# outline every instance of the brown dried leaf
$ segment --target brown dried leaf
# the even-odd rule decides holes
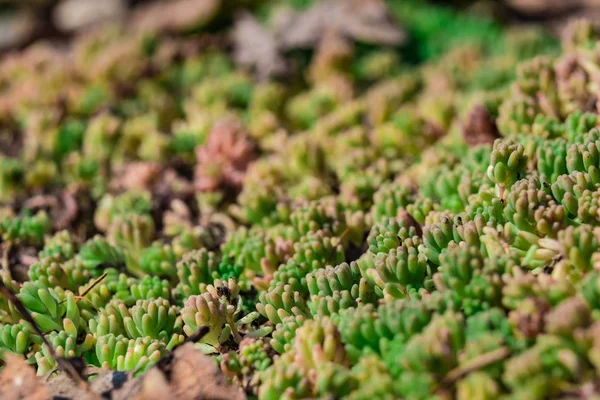
[[[174,201],[182,202],[188,209],[193,220],[195,220],[199,211],[195,200],[193,183],[177,174],[175,170],[168,168],[161,173],[159,177],[154,183],[151,188],[152,196],[152,215],[160,230],[163,226],[162,224],[165,212],[169,210]]]
[[[509,312],[509,319],[523,337],[530,339],[535,337],[544,330],[545,315],[550,311],[551,307],[545,300],[539,299],[528,298],[520,304],[518,309]]]
[[[89,366],[85,369],[88,376],[92,376],[90,383],[92,390],[106,399],[114,399],[112,393],[120,389],[129,381],[133,379],[133,374],[130,370],[129,372],[113,371],[107,368],[98,368]]]
[[[173,0],[166,2],[156,2],[133,12],[131,20],[131,26],[138,30],[153,32],[173,32],[189,30],[208,23],[217,16],[222,4],[222,0]]]
[[[269,31],[260,25],[256,19],[249,14],[245,14],[237,18],[233,32],[234,56],[239,65],[255,69],[258,78],[263,79],[276,75],[282,76],[290,67],[282,55],[283,51],[299,48],[316,48],[325,36],[336,36],[341,40],[353,40],[375,44],[388,45],[399,45],[405,40],[405,33],[393,19],[383,0],[325,0],[317,2],[303,13],[285,10],[276,16],[274,23],[275,27],[274,32]]]
[[[242,400],[246,398],[241,390],[231,385],[220,371],[214,361],[195,348],[192,343],[187,343],[176,348],[172,355],[162,360],[138,379],[128,382],[123,388],[112,393],[112,398],[116,400],[120,399],[149,400],[162,400],[168,398],[183,400],[212,399],[217,400]]]
[[[33,370],[21,357],[9,353],[5,354],[6,360],[6,365],[0,373],[0,399],[7,400],[27,399],[32,400],[43,400],[50,399],[50,395],[47,388]]]
[[[407,226],[412,227],[414,227],[416,232],[418,236],[422,236],[422,228],[420,224],[405,210],[399,210],[398,212],[398,216],[397,218],[401,221]]]
[[[54,10],[53,22],[58,29],[65,32],[70,32],[84,29],[97,24],[109,21],[116,21],[123,17],[126,11],[126,6],[124,0],[105,0],[101,1],[91,0],[64,0],[58,4]]]
[[[561,15],[588,5],[592,5],[592,3],[598,3],[597,0],[572,0],[568,1],[560,0],[505,0],[505,3],[514,9],[522,13],[534,15]]]
[[[246,13],[236,20],[233,31],[234,51],[234,60],[241,66],[254,69],[256,75],[259,80],[263,80],[273,76],[282,76],[287,70],[286,62],[281,55],[279,45],[274,34],[262,27],[252,15]]]
[[[475,146],[481,144],[493,144],[494,140],[500,137],[500,134],[494,118],[489,113],[485,106],[477,104],[470,111],[463,126],[463,137],[466,143],[471,146]]]
[[[363,42],[386,45],[400,45],[404,40],[406,35],[394,20],[383,0],[325,0],[316,3],[305,12],[291,14],[286,18],[287,22],[282,28],[280,33],[283,47],[287,49],[298,48],[311,48],[317,45],[327,31],[333,31],[352,39]]]
[[[51,378],[46,384],[47,389],[54,398],[85,400],[100,400],[102,397],[88,388],[77,385],[73,383],[73,380],[63,373],[61,373]]]
[[[72,226],[73,222],[77,219],[80,209],[77,201],[73,193],[65,190],[60,194],[60,198],[62,206],[62,211],[58,217],[54,219],[54,224],[56,229],[59,230],[67,229],[68,227]]]
[[[86,204],[80,197],[82,193],[74,192],[67,190],[50,194],[42,194],[34,196],[26,200],[23,204],[24,208],[32,210],[43,210],[49,213],[52,218],[53,224],[53,228],[58,231],[72,227],[79,216],[80,210],[80,204]]]
[[[14,246],[6,242],[5,242],[0,245],[0,249],[6,258],[11,277],[18,282],[24,282],[29,280],[28,273],[29,267],[34,263],[38,261],[37,256],[39,250],[33,246],[26,246],[22,245]]]

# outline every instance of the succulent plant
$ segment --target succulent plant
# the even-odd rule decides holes
[[[71,358],[80,357],[94,348],[95,341],[94,335],[88,334],[81,340],[66,331],[51,332],[46,338],[56,353],[57,357]],[[35,353],[35,359],[38,366],[37,375],[44,375],[50,372],[57,367],[57,362],[53,357],[46,344],[42,344],[41,350]]]
[[[510,141],[504,141],[497,139],[494,143],[494,148],[491,154],[489,166],[487,172],[489,179],[495,183],[500,190],[501,198],[503,192],[507,186],[510,186],[518,180],[524,172],[525,168],[526,159],[524,155],[524,146]]]
[[[0,358],[4,359],[4,354],[6,352],[23,356],[27,354],[32,344],[36,341],[29,326],[22,324],[14,324],[12,325],[4,325],[0,327]]]
[[[63,262],[73,259],[77,251],[77,247],[73,240],[69,231],[65,230],[58,232],[50,238],[45,240],[44,248],[39,252],[38,257],[41,259],[50,259],[59,262]]]
[[[54,357],[79,357],[86,365],[141,374],[184,341],[198,340],[196,347],[217,361],[223,372],[248,395],[262,399],[326,398],[363,399],[537,399],[596,398],[600,365],[600,215],[599,28],[582,20],[567,26],[562,46],[542,29],[506,26],[447,7],[418,1],[357,3],[278,0],[247,9],[246,20],[237,18],[240,5],[221,7],[203,24],[181,27],[178,21],[157,16],[141,35],[138,24],[69,35],[68,53],[40,43],[15,51],[0,61],[0,280],[22,303],[24,310],[4,289],[0,299],[0,362],[17,353],[42,374],[62,374]],[[250,18],[257,32],[241,36],[238,31]],[[260,40],[261,46],[240,44],[240,39]],[[234,36],[222,42],[233,21]]]
[[[40,245],[43,243],[44,237],[50,230],[51,223],[47,213],[41,211],[33,215],[28,215],[28,213],[19,217],[5,216],[0,221],[0,233],[4,241],[14,241],[28,243],[34,245]]]
[[[74,259],[61,263],[52,261],[49,257],[34,264],[29,268],[28,273],[30,280],[34,282],[38,282],[47,287],[52,288],[58,287],[70,290],[75,291],[81,286],[89,282],[92,277],[92,273],[88,270],[80,263]]]
[[[191,296],[187,299],[181,312],[182,319],[184,323],[183,330],[189,337],[202,326],[209,326],[209,333],[201,339],[203,343],[218,347],[231,338],[237,343],[242,341],[241,331],[245,330],[245,326],[253,322],[258,316],[258,312],[251,312],[241,317],[242,305],[239,295],[240,288],[232,278],[227,282],[215,280],[214,285],[209,285],[206,292],[200,295]]]
[[[161,342],[147,337],[135,339],[128,339],[120,335],[107,334],[99,337],[95,346],[95,352],[100,366],[110,368],[119,371],[143,371],[149,368],[161,358],[166,352],[166,346]]]
[[[125,263],[125,258],[122,252],[118,248],[113,246],[105,239],[99,236],[98,235],[85,243],[80,249],[79,256],[83,265],[90,269],[95,268],[100,266],[105,268],[109,267],[118,268]]]
[[[66,292],[59,288],[49,288],[38,282],[26,282],[17,295],[33,319],[39,326],[42,330],[47,332],[64,330],[76,336],[79,329],[81,329],[84,322],[80,315],[80,310],[74,295],[72,292]]]
[[[259,301],[257,305],[257,309],[259,313],[267,318],[272,322],[276,324],[281,323],[286,317],[294,315],[299,316],[307,316],[309,313],[308,306],[305,299],[299,292],[293,290],[292,287],[281,282],[278,282],[267,291],[260,294]]]
[[[176,266],[176,256],[171,246],[167,245],[155,244],[141,251],[139,262],[139,266],[142,271],[152,276],[167,277],[175,277],[177,273]]]

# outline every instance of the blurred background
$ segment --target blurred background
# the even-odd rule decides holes
[[[145,24],[169,25],[188,24],[193,20],[195,10],[202,10],[198,18],[206,23],[206,12],[222,22],[227,20],[227,15],[231,16],[245,8],[267,7],[273,3],[285,3],[295,8],[307,7],[314,0],[245,0],[241,1],[231,0],[0,0],[0,51],[4,52],[12,49],[24,47],[41,38],[59,42],[64,41],[78,32],[107,21],[119,21],[130,22],[130,18],[145,19]],[[452,1],[429,0],[437,5],[455,9],[503,24],[542,24],[555,32],[561,28],[567,20],[581,16],[592,18],[600,17],[600,0],[456,0]],[[389,0],[388,4],[393,8],[405,0]],[[427,0],[421,0],[420,3],[427,3]]]

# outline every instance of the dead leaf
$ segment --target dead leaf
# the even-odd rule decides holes
[[[287,68],[285,59],[281,56],[279,46],[274,34],[264,29],[251,14],[245,13],[236,20],[233,31],[234,51],[234,59],[240,66],[253,69],[258,79],[263,80],[273,76],[281,76],[286,72]]]
[[[505,0],[505,3],[514,9],[526,14],[537,15],[543,14],[550,15],[556,15],[565,14],[574,10],[589,5],[585,3],[598,3],[594,0],[573,0],[569,1],[559,0]]]
[[[43,210],[49,213],[52,218],[54,229],[58,231],[69,228],[76,219],[79,213],[79,205],[74,193],[68,190],[64,190],[50,194],[42,194],[34,196],[26,200],[23,204],[23,208],[34,211]]]
[[[27,399],[30,400],[43,400],[50,399],[50,395],[46,387],[41,380],[41,378],[37,377],[34,369],[27,365],[25,361],[20,357],[9,353],[5,354],[6,360],[6,365],[0,374],[0,399],[7,400]]]
[[[93,391],[97,393],[105,399],[115,399],[113,393],[121,388],[132,379],[132,372],[113,371],[105,368],[99,368],[95,371],[93,367],[88,367],[86,371],[89,374],[93,373],[90,383]],[[124,399],[130,397],[121,397]]]
[[[155,366],[138,379],[129,382],[121,389],[113,392],[113,399],[120,399],[131,398],[135,400],[162,400],[168,398],[182,400],[197,400],[201,399],[222,400],[242,400],[246,398],[242,390],[230,384],[218,368],[217,364],[210,358],[195,348],[193,343],[187,343],[180,346],[169,356],[163,359]]]
[[[422,227],[406,210],[400,209],[397,214],[397,218],[401,221],[402,221],[405,226],[412,227],[414,228],[416,233],[418,236],[422,236]]]
[[[489,113],[485,106],[477,104],[470,111],[463,126],[463,137],[466,143],[471,146],[475,146],[481,144],[493,144],[494,140],[500,137],[500,134],[494,119]]]
[[[316,49],[326,36],[337,36],[340,41],[356,41],[374,44],[396,46],[403,42],[406,35],[394,19],[383,0],[324,0],[317,2],[306,11],[298,12],[291,10],[283,10],[276,14],[273,21],[274,29],[270,31],[260,25],[254,17],[248,14],[244,14],[237,18],[233,32],[234,56],[237,63],[244,67],[254,69],[258,78],[263,79],[273,76],[280,76],[288,70],[290,64],[282,54],[292,49]]]
[[[174,0],[166,2],[156,2],[132,12],[131,26],[138,30],[153,32],[173,32],[189,30],[206,24],[216,17],[221,7],[221,0]]]
[[[62,372],[51,378],[46,384],[46,388],[51,394],[53,398],[87,400],[100,400],[101,396],[85,387],[75,384],[72,379]]]
[[[53,21],[57,28],[65,32],[70,32],[86,28],[99,23],[118,20],[125,14],[126,10],[125,2],[121,0],[105,0],[101,1],[91,0],[64,0],[55,7],[53,14],[54,14]]]
[[[299,13],[294,13],[287,17],[287,22],[279,32],[283,47],[287,49],[300,48],[311,48],[315,47],[327,31],[336,31],[340,34],[357,41],[385,45],[398,45],[402,43],[406,36],[404,32],[394,20],[384,0],[324,0],[316,3],[306,11]]]

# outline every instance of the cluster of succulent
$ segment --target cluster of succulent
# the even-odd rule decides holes
[[[600,87],[600,29],[582,20],[568,26],[561,46],[538,29],[511,29],[412,0],[390,5],[411,38],[401,47],[368,45],[332,30],[307,52],[291,52],[288,61],[306,67],[307,73],[291,73],[286,81],[257,81],[250,70],[238,67],[216,32],[159,33],[109,27],[75,38],[69,53],[39,43],[0,62],[0,278],[22,303],[36,326],[8,299],[0,296],[0,366],[7,351],[24,357],[42,375],[58,373],[54,356],[82,358],[88,365],[142,373],[184,341],[197,338],[197,347],[215,359],[224,373],[250,395],[266,400],[288,398],[503,400],[600,397]],[[256,13],[275,24],[279,6],[310,6],[310,2],[278,1]]]

